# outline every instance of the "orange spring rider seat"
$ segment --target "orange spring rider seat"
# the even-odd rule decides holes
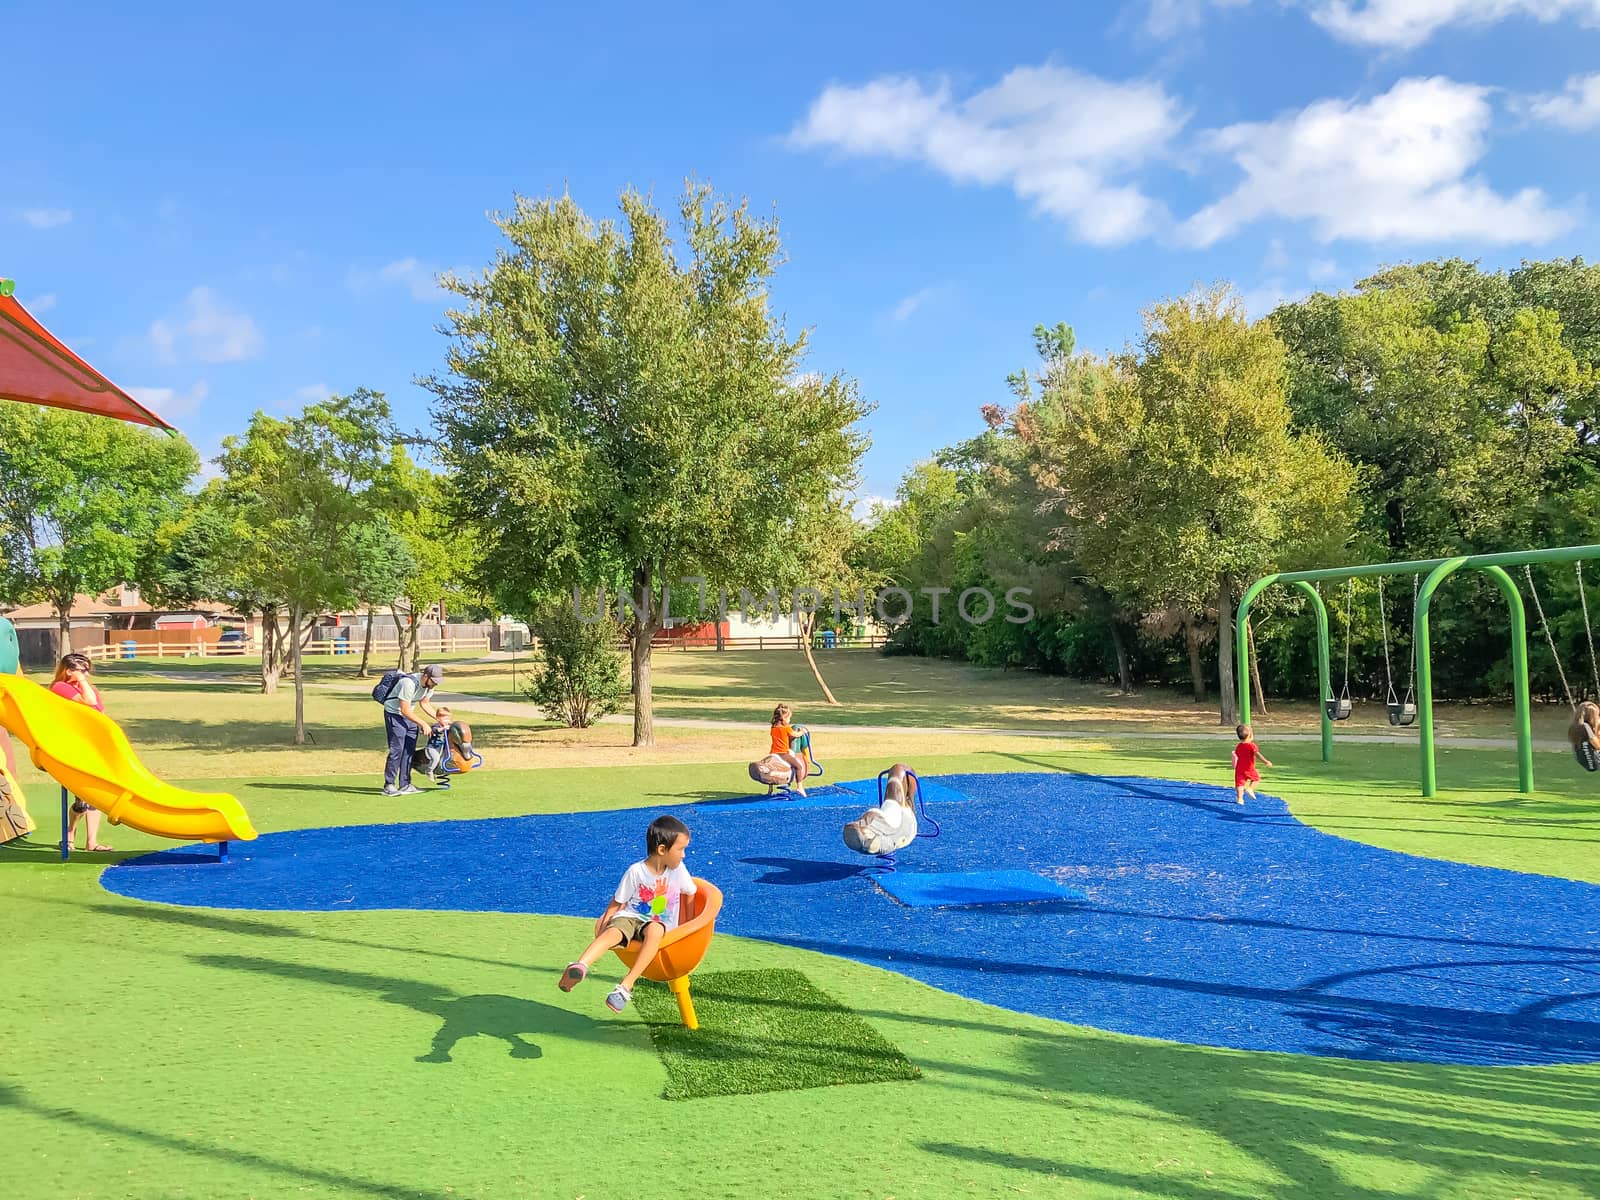
[[[665,934],[655,957],[642,973],[645,978],[666,983],[676,998],[683,1026],[691,1030],[699,1028],[689,988],[690,975],[699,965],[710,945],[716,918],[722,906],[723,896],[716,886],[701,878],[695,876],[696,892],[692,898],[693,916]],[[630,970],[638,955],[639,947],[614,947],[614,952]]]

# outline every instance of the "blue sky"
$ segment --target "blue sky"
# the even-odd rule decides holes
[[[411,380],[442,364],[436,270],[485,266],[497,244],[486,214],[522,194],[569,191],[594,216],[608,215],[629,183],[670,202],[690,174],[779,214],[790,259],[775,290],[792,323],[813,327],[813,368],[850,373],[876,405],[862,493],[889,496],[907,464],[981,428],[978,406],[1006,399],[1005,374],[1028,364],[1034,324],[1067,320],[1088,348],[1117,348],[1138,332],[1140,306],[1214,278],[1235,281],[1256,313],[1313,288],[1338,289],[1382,263],[1459,253],[1497,267],[1527,258],[1596,254],[1595,164],[1600,158],[1600,0],[1148,0],[1127,4],[817,4],[761,16],[753,5],[538,7],[520,4],[271,6],[247,16],[201,5],[26,5],[0,0],[0,36],[7,94],[0,194],[0,268],[38,317],[108,375],[164,411],[208,455],[257,408],[285,413],[322,394],[367,385],[387,392],[404,424],[424,425],[428,398]]]

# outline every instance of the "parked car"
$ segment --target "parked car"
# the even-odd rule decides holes
[[[215,650],[219,654],[242,654],[246,651],[247,641],[245,630],[238,627],[227,627],[222,630]]]

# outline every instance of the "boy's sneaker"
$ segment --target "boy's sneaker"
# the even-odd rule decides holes
[[[581,962],[572,962],[565,968],[558,983],[559,989],[565,992],[571,990],[587,976],[588,968]]]
[[[393,785],[385,785],[382,789],[382,794],[391,797],[400,793],[397,787]]]
[[[395,794],[401,796],[421,794],[422,790],[414,785],[408,784],[407,786],[398,790]]]
[[[619,983],[608,995],[605,1002],[608,1008],[615,1012],[622,1012],[631,999],[631,993]]]

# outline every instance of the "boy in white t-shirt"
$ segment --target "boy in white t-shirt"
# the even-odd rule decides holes
[[[672,816],[660,816],[647,829],[647,857],[626,869],[611,901],[596,923],[596,936],[577,961],[567,965],[558,983],[562,991],[569,991],[585,978],[591,965],[615,947],[637,944],[641,947],[632,967],[606,999],[607,1007],[620,1013],[631,999],[632,986],[654,958],[664,935],[677,926],[681,915],[686,920],[692,911],[690,898],[696,893],[696,884],[682,862],[691,837],[685,823]]]

